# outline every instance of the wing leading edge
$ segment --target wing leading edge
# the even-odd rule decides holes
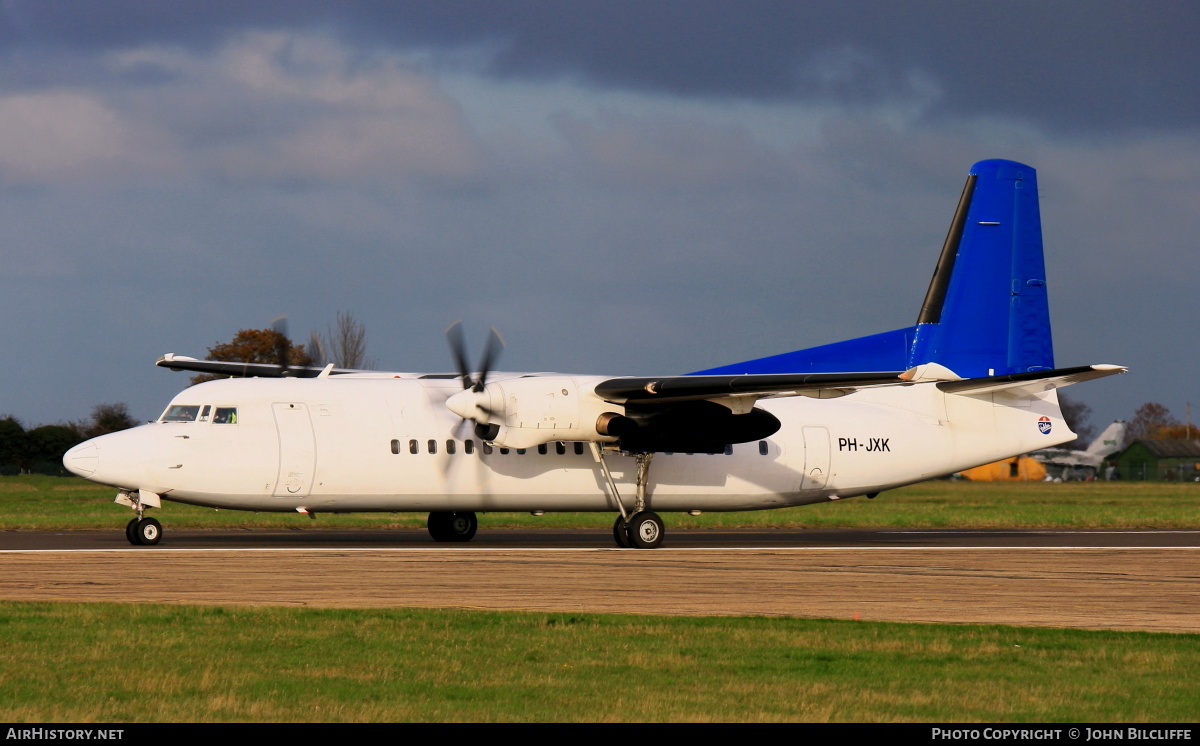
[[[157,366],[176,371],[188,371],[235,377],[252,377],[275,378],[291,377],[300,378],[313,378],[329,375],[376,372],[351,369],[342,369],[329,367],[323,368],[308,366],[283,366],[272,363],[253,363],[200,360],[195,358],[167,353],[156,361]]]
[[[798,395],[830,399],[865,387],[935,383],[940,390],[954,394],[976,394],[1003,391],[1018,395],[1029,395],[1086,381],[1126,372],[1127,368],[1115,365],[1098,364],[1016,374],[953,380],[939,380],[914,376],[920,369],[888,372],[780,374],[696,375],[650,378],[616,378],[601,382],[595,388],[596,394],[607,401],[620,404],[669,404],[677,402],[748,397],[753,399]]]
[[[663,403],[731,397],[750,397],[759,398],[792,394],[800,395],[825,391],[840,395],[862,387],[906,383],[901,377],[903,371],[885,372],[772,374],[717,375],[695,375],[637,378],[616,378],[601,382],[595,389],[597,396],[614,403]]]

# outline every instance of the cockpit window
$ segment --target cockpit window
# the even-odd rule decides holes
[[[237,424],[237,407],[216,407],[212,422],[215,424]]]
[[[160,420],[166,422],[188,422],[195,421],[198,415],[200,409],[200,405],[170,405]]]

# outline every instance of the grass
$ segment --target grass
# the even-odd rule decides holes
[[[766,618],[666,618],[438,610],[358,610],[0,602],[0,722],[263,721],[548,721],[1191,722],[1200,708],[1200,636],[984,626],[917,625]]]
[[[695,517],[671,514],[666,517],[672,528],[704,527],[815,528],[855,527],[962,528],[1200,528],[1200,484],[1151,482],[977,483],[958,481],[931,481],[883,493],[875,500],[860,498],[781,510],[729,513],[708,513]],[[110,529],[124,524],[132,512],[112,502],[116,491],[72,477],[21,476],[0,478],[0,530],[43,530]],[[295,513],[264,514],[215,510],[166,502],[155,514],[174,529],[239,528],[419,528],[425,525],[425,513],[322,515],[316,524]],[[510,527],[611,527],[612,513],[551,513],[541,517],[512,513],[493,513],[480,516],[481,528]]]

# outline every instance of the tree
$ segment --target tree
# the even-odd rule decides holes
[[[315,331],[310,334],[309,349],[317,359],[315,364],[320,365],[331,363],[340,368],[359,369],[371,369],[376,363],[366,355],[366,337],[365,326],[356,320],[351,313],[338,310],[335,325],[327,325],[324,336]]]
[[[1160,432],[1163,439],[1183,439],[1200,440],[1200,427],[1193,425],[1178,424],[1178,425],[1163,428]]]
[[[1181,424],[1164,405],[1154,402],[1148,402],[1140,406],[1136,411],[1126,430],[1125,445],[1141,440],[1161,439],[1169,438],[1173,428],[1179,428]]]
[[[1089,421],[1092,411],[1090,407],[1082,402],[1069,397],[1064,393],[1060,391],[1059,396],[1060,409],[1069,428],[1077,434],[1077,439],[1061,446],[1065,448],[1084,449],[1096,437],[1095,428]]]
[[[18,474],[25,470],[28,464],[28,438],[25,430],[17,418],[11,415],[0,418],[0,473],[7,474]]]
[[[238,331],[231,341],[226,343],[216,343],[209,348],[205,359],[215,361],[261,363],[276,364],[280,362],[280,350],[284,351],[287,365],[300,366],[312,365],[313,360],[302,345],[297,345],[282,332],[275,329],[244,329]],[[222,377],[209,374],[202,374],[190,378],[193,385]]]
[[[68,476],[67,472],[63,466],[62,459],[67,450],[79,443],[82,439],[75,428],[67,425],[43,425],[27,432],[29,470],[36,473],[54,476]]]
[[[128,406],[124,403],[115,403],[111,404],[99,404],[94,407],[88,421],[71,423],[70,427],[77,433],[81,440],[88,439],[134,427],[137,423],[128,412]]]

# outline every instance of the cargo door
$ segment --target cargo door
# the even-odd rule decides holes
[[[802,428],[805,448],[805,470],[801,487],[801,491],[812,491],[824,489],[828,480],[830,465],[830,442],[827,428],[815,426],[806,426]]]

